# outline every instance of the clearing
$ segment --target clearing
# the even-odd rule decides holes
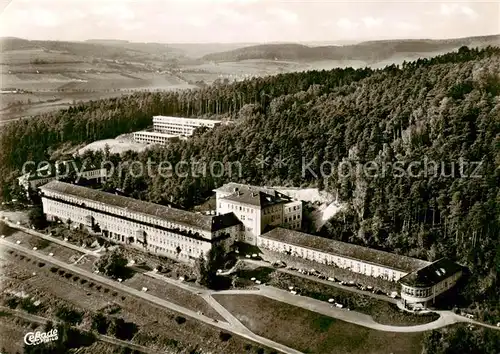
[[[254,295],[214,295],[215,298],[253,332],[306,353],[315,353],[384,354],[388,353],[397,354],[421,354],[423,333],[401,333],[383,332],[361,327],[293,306],[272,300],[265,297]]]

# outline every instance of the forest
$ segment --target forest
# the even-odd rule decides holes
[[[167,93],[137,93],[128,97],[101,100],[77,105],[67,110],[45,114],[6,125],[0,133],[0,159],[2,198],[10,199],[23,163],[28,160],[39,161],[49,159],[61,146],[74,145],[112,137],[148,127],[154,114],[231,120],[231,124],[200,132],[190,139],[152,148],[140,153],[129,152],[113,156],[107,151],[83,155],[96,163],[106,160],[132,166],[134,161],[176,164],[181,161],[240,163],[241,174],[211,176],[196,174],[162,176],[158,174],[138,176],[125,169],[108,179],[106,189],[119,189],[134,197],[159,203],[173,203],[189,208],[205,200],[213,188],[230,181],[262,185],[315,186],[337,195],[348,207],[334,217],[319,233],[323,236],[430,260],[446,256],[469,268],[471,275],[464,292],[464,301],[482,309],[484,320],[499,321],[500,220],[500,48],[478,49],[463,47],[457,51],[429,59],[422,59],[380,69],[340,69],[283,74],[228,84],[220,83],[201,89]],[[438,173],[408,174],[415,162],[420,168],[430,163],[437,167]],[[267,161],[286,160],[286,164],[261,166],[255,163],[263,158]],[[365,173],[366,165],[388,167],[376,173]],[[340,170],[340,166],[352,166],[350,174]]]

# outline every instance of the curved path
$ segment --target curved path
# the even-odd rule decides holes
[[[49,256],[44,255],[16,244],[0,239],[0,249],[7,247],[30,255],[71,271],[75,274],[79,274],[96,282],[104,284],[110,287],[148,301],[156,305],[167,308],[207,324],[214,327],[237,334],[242,337],[288,354],[302,354],[301,352],[281,344],[255,334],[246,328],[244,331],[228,322],[214,322],[213,319],[165,300],[127,286],[112,280],[95,274],[73,265],[61,261]]]
[[[0,244],[29,254],[92,279],[156,304],[184,314],[185,315],[219,328],[229,331],[256,342],[263,344],[286,353],[301,353],[296,350],[256,335],[247,328],[232,314],[218,302],[212,295],[220,294],[235,295],[247,295],[251,294],[265,296],[273,300],[278,301],[319,313],[354,324],[381,331],[406,333],[413,332],[421,332],[436,329],[456,323],[468,323],[494,329],[500,330],[500,328],[457,315],[450,311],[436,311],[441,317],[435,321],[424,324],[412,326],[400,326],[384,325],[376,322],[371,316],[354,311],[333,307],[328,303],[307,297],[293,295],[287,291],[268,286],[260,286],[255,290],[235,290],[215,291],[202,288],[198,286],[169,278],[154,272],[147,272],[143,274],[163,281],[191,292],[201,297],[228,322],[214,322],[212,319],[170,302],[132,288],[66,263],[4,240],[0,238]],[[18,226],[10,224],[10,226],[68,247],[89,254],[96,255],[96,253],[40,233],[35,231],[22,229]],[[379,296],[386,301],[392,302],[395,300]],[[328,285],[342,287],[327,281]],[[265,265],[257,261],[251,261],[256,264]],[[345,288],[350,291],[359,289]],[[292,274],[297,275],[287,270]]]

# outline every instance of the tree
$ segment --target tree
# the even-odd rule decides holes
[[[83,318],[83,313],[70,308],[65,306],[62,306],[57,309],[55,314],[57,318],[71,325],[75,325],[81,323],[81,322]]]
[[[29,215],[30,224],[34,226],[37,229],[44,229],[48,224],[44,215],[42,207],[37,205],[30,210]]]
[[[216,285],[217,275],[217,270],[221,268],[224,263],[226,257],[226,253],[224,248],[222,244],[218,243],[213,245],[207,254],[206,259],[205,259],[204,255],[200,255],[200,256],[196,263],[197,275],[197,279],[200,284],[208,287],[212,288]]]
[[[91,328],[101,334],[106,334],[108,330],[109,324],[109,322],[105,315],[99,312],[92,315],[92,321]]]
[[[96,266],[98,270],[108,276],[113,278],[117,278],[123,276],[127,273],[127,265],[128,261],[119,250],[115,250],[105,254],[96,262]]]

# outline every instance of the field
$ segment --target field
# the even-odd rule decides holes
[[[23,339],[26,333],[32,330],[29,323],[21,319],[16,318],[9,313],[4,311],[0,311],[0,349],[1,353],[22,353],[24,344]]]
[[[373,298],[368,295],[363,295],[339,288],[288,274],[279,272],[274,272],[269,277],[268,284],[288,291],[288,286],[293,286],[301,290],[302,295],[317,299],[323,301],[328,301],[329,298],[334,298],[336,302],[340,303],[352,310],[369,315],[377,322],[382,324],[402,326],[406,326],[422,324],[431,322],[440,317],[436,314],[410,314],[399,310],[395,304]]]
[[[16,93],[3,92],[0,96],[0,123],[66,108],[78,102],[126,95],[135,91],[175,90],[196,88],[201,84],[210,84],[219,79],[233,81],[282,73],[318,69],[328,69],[339,66],[346,67],[350,62],[325,62],[311,63],[273,60],[248,60],[233,62],[214,63],[191,59],[172,66],[161,60],[155,54],[143,53],[134,60],[130,58],[117,60],[97,56],[96,52],[91,53],[50,50],[43,48],[29,48],[5,51],[0,58],[0,73],[2,77],[2,90],[20,90]],[[116,150],[124,150],[118,146]]]
[[[74,250],[68,248],[58,244],[50,242],[32,235],[26,233],[21,231],[15,231],[12,235],[5,237],[6,240],[14,243],[20,241],[20,246],[30,249],[37,246],[37,251],[43,254],[48,255],[49,253],[53,253],[53,257],[57,259],[68,263],[72,263],[79,259],[84,253]],[[90,256],[85,256],[89,259],[93,257]]]
[[[284,344],[306,353],[315,353],[384,354],[388,353],[399,354],[419,354],[422,350],[421,344],[423,333],[408,333],[408,334],[377,331],[354,325],[306,310],[259,296],[251,295],[238,296],[228,295],[214,295],[215,298],[253,332]]]
[[[219,314],[200,297],[188,291],[169,284],[166,282],[148,276],[137,272],[132,278],[128,279],[123,282],[126,285],[136,289],[142,289],[142,287],[146,287],[149,293],[155,296],[169,301],[194,311],[200,311],[207,316],[221,321],[225,320]]]
[[[75,275],[51,265],[31,259],[20,252],[10,250],[0,254],[1,266],[3,278],[1,284],[1,297],[4,303],[10,297],[9,292],[18,293],[22,291],[31,298],[40,300],[41,304],[34,310],[37,315],[53,318],[56,309],[62,306],[70,306],[83,313],[83,320],[80,326],[83,330],[88,330],[90,325],[90,316],[97,311],[110,311],[113,307],[113,316],[117,316],[134,323],[139,327],[133,338],[132,342],[150,347],[160,351],[181,353],[202,352],[225,353],[230,354],[255,353],[258,348],[260,353],[269,354],[273,351],[234,335],[225,340],[220,339],[220,330],[209,325],[181,316],[177,313],[125,293],[121,293],[102,284]]]

